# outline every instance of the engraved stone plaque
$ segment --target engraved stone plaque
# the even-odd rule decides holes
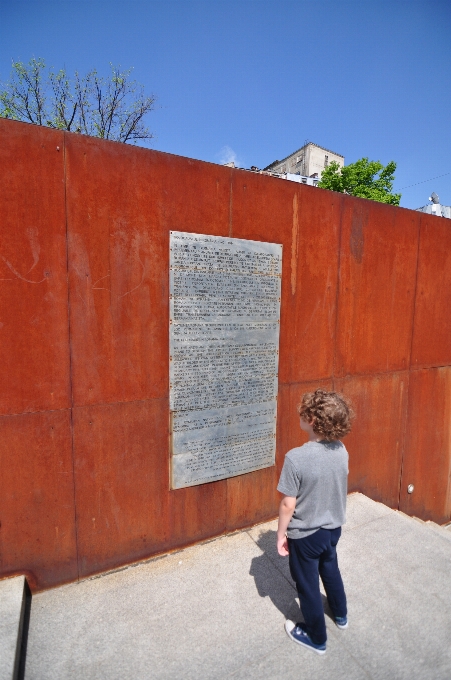
[[[171,488],[175,489],[223,479],[274,465],[277,398],[282,246],[277,244],[172,231],[170,235],[170,400],[171,422]]]

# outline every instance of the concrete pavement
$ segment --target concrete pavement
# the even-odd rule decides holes
[[[82,680],[213,679],[232,678],[236,679],[331,680],[450,680],[451,668],[451,533],[443,529],[436,531],[359,494],[349,495],[347,521],[338,547],[339,561],[349,601],[349,629],[340,632],[327,615],[328,640],[326,656],[319,656],[291,642],[284,632],[284,618],[301,619],[296,592],[288,571],[288,559],[279,557],[275,549],[276,522],[271,522],[117,572],[35,595],[32,601],[25,680]]]

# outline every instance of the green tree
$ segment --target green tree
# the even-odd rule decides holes
[[[334,160],[323,172],[318,186],[327,189],[398,206],[402,195],[392,193],[396,163],[391,160],[385,167],[378,161],[370,161],[365,157],[349,165],[341,167]]]
[[[144,124],[143,117],[154,109],[155,96],[145,96],[143,86],[131,79],[131,69],[124,71],[110,64],[111,69],[110,78],[104,78],[94,68],[82,77],[77,71],[71,80],[65,70],[55,71],[50,68],[47,72],[44,60],[32,58],[27,65],[19,61],[13,62],[10,80],[1,84],[0,95],[0,117],[16,120],[123,142],[134,143],[140,140],[148,140],[154,136]]]

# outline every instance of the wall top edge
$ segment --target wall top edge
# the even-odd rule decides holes
[[[157,155],[179,159],[190,164],[206,164],[217,169],[221,168],[224,173],[229,173],[231,178],[233,173],[241,173],[241,177],[252,176],[263,182],[284,182],[287,190],[291,188],[294,193],[301,191],[314,191],[329,192],[331,190],[305,185],[280,178],[262,174],[242,168],[231,168],[220,164],[167,152],[146,147],[93,137],[63,130],[57,130],[44,126],[39,126],[33,123],[0,118],[0,126],[25,126],[29,129],[33,127],[43,130],[50,135],[54,134],[60,136],[81,139],[85,144],[108,145],[113,145],[124,148],[124,153],[132,153]],[[346,202],[364,202],[373,204],[377,202],[365,198],[352,196],[338,192],[331,192],[339,196]],[[417,211],[413,209],[381,203],[377,203],[381,208],[402,210],[417,214],[419,220],[421,216],[434,217]]]

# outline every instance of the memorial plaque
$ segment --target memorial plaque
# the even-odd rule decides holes
[[[274,465],[278,375],[282,246],[277,244],[172,231],[170,235],[170,400],[171,422],[171,487],[175,489],[223,479]]]

